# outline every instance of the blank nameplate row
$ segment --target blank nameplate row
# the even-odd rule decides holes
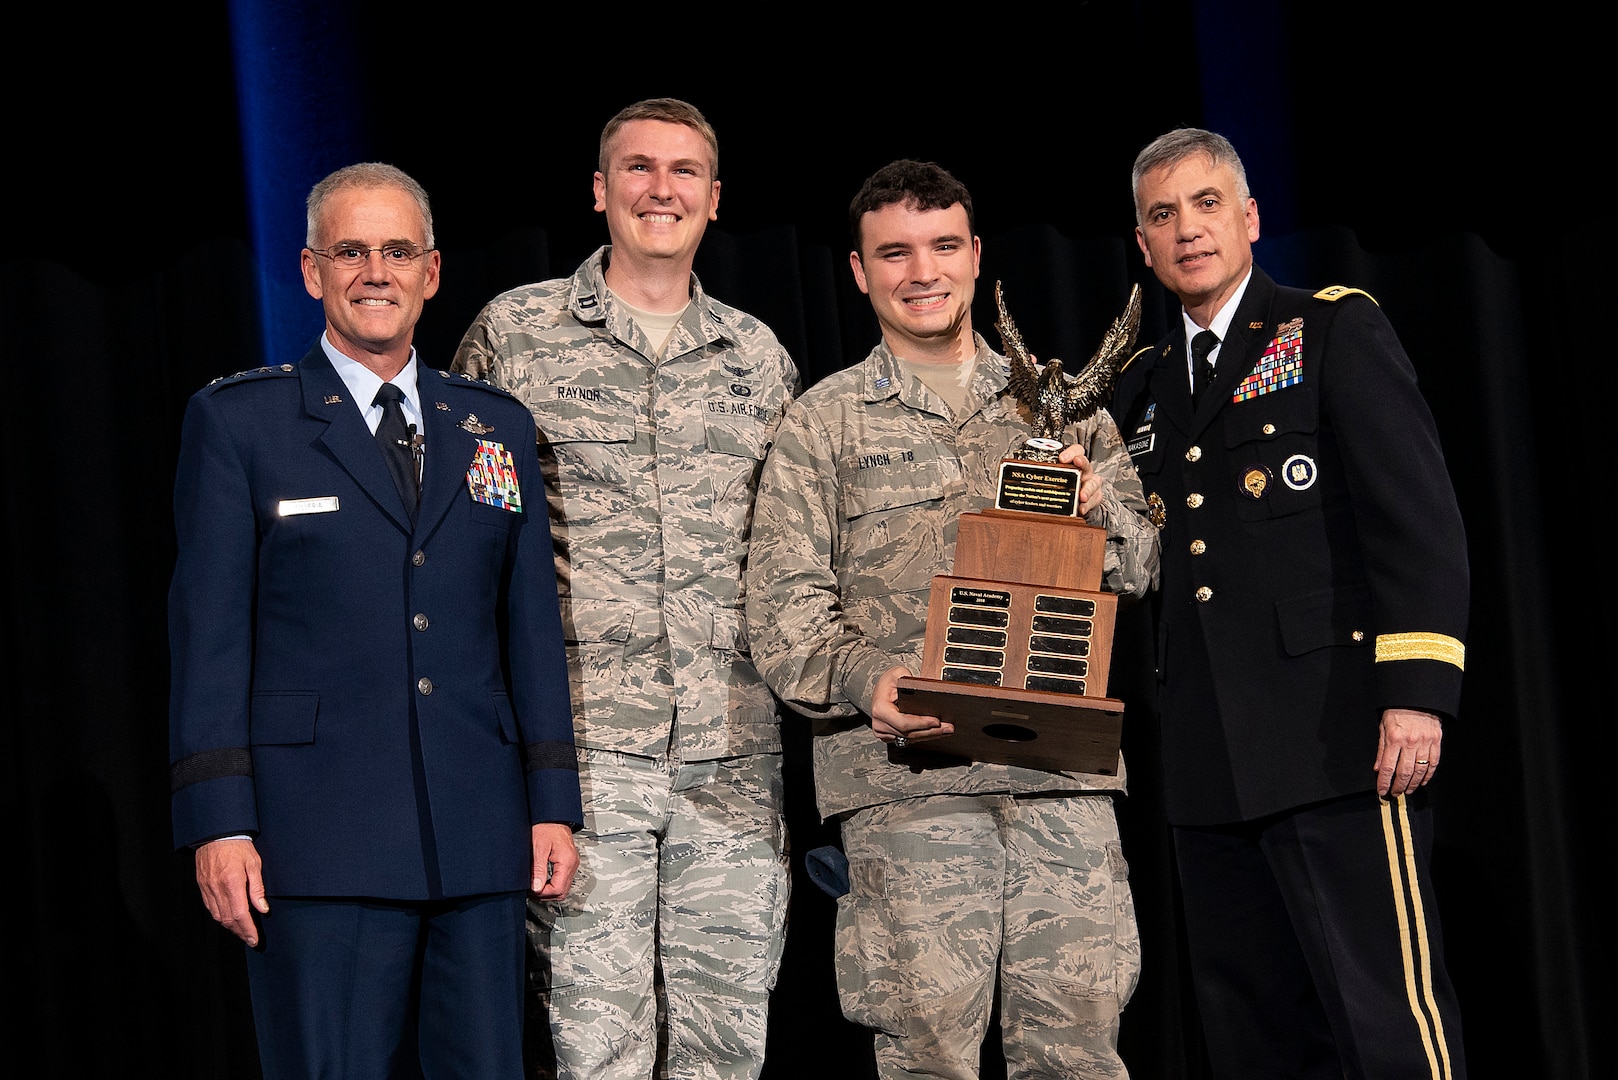
[[[936,678],[950,682],[1086,695],[1089,689],[1099,610],[1116,600],[1109,595],[1003,583],[971,582],[944,577],[935,578],[925,668],[936,662]]]

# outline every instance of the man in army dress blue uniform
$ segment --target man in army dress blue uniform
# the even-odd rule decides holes
[[[1465,534],[1431,414],[1417,387],[1414,369],[1377,304],[1361,291],[1336,287],[1313,294],[1277,286],[1252,261],[1260,220],[1240,161],[1227,139],[1196,128],[1165,134],[1139,153],[1133,174],[1138,246],[1184,312],[1170,334],[1123,372],[1113,406],[1164,539],[1157,657],[1164,784],[1181,880],[1195,986],[1215,1075],[1233,1078],[1457,1078],[1465,1076],[1457,1003],[1447,975],[1429,874],[1433,827],[1422,789],[1438,770],[1444,728],[1459,706],[1468,602]]]

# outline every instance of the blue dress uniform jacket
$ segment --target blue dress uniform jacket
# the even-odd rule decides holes
[[[421,501],[414,525],[350,392],[318,344],[299,362],[218,381],[192,397],[185,419],[175,496],[178,558],[171,591],[171,750],[174,838],[181,847],[240,832],[255,837],[270,896],[360,896],[412,900],[526,890],[530,881],[531,822],[583,822],[545,497],[529,411],[503,391],[465,377],[418,367],[425,445]],[[517,480],[516,498],[474,497],[467,476],[480,451],[499,460],[507,451]]]
[[[1468,603],[1468,566],[1463,526],[1430,411],[1417,388],[1415,372],[1386,317],[1365,293],[1335,287],[1316,294],[1278,286],[1256,267],[1217,358],[1216,375],[1193,411],[1182,333],[1178,330],[1125,368],[1113,409],[1162,532],[1158,671],[1169,820],[1181,827],[1243,821],[1343,795],[1374,791],[1378,726],[1385,707],[1414,708],[1454,718],[1459,698]]]

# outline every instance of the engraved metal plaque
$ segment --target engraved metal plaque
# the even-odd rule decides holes
[[[1035,597],[1035,610],[1039,612],[1078,616],[1088,618],[1094,615],[1096,609],[1094,601],[1078,597],[1055,595],[1041,595]]]
[[[1078,515],[1079,474],[1076,468],[1064,465],[1037,463],[1009,457],[1001,463],[995,507],[999,510],[1016,511],[1073,518]]]

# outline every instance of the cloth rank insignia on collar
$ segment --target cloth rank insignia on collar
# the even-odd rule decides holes
[[[1302,347],[1303,319],[1296,318],[1277,327],[1276,335],[1266,347],[1258,364],[1233,391],[1232,402],[1240,402],[1303,382]]]
[[[517,513],[523,512],[521,492],[512,457],[500,442],[480,439],[467,474],[467,480],[471,496],[475,501]]]

